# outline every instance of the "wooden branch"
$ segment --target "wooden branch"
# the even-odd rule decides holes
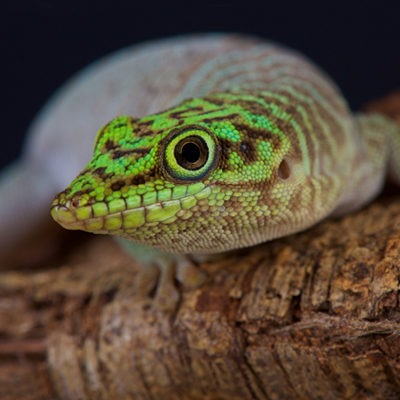
[[[400,310],[399,306],[400,274],[400,190],[393,188],[364,210],[341,219],[327,221],[303,233],[228,255],[200,266],[208,273],[209,281],[198,289],[184,292],[178,310],[172,317],[156,311],[135,297],[132,291],[137,267],[110,237],[94,237],[83,241],[56,262],[48,263],[36,270],[0,271],[0,399],[287,399],[397,399],[400,395]]]

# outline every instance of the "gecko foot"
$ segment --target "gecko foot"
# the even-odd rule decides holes
[[[198,268],[192,260],[187,256],[167,253],[159,250],[145,248],[141,245],[134,244],[123,241],[123,246],[133,258],[139,262],[141,267],[135,281],[134,293],[137,298],[149,300],[151,305],[155,308],[164,312],[171,313],[175,311],[181,297],[181,290],[189,289],[193,289],[204,283],[206,279],[206,274]]]
[[[135,291],[139,296],[144,297],[148,296],[155,291],[154,297],[152,303],[155,308],[167,312],[172,312],[176,309],[181,296],[180,290],[177,285],[178,282],[184,289],[194,289],[206,281],[206,274],[196,267],[190,259],[182,255],[174,256],[167,254],[167,256],[158,258],[151,264],[143,265],[138,275]]]

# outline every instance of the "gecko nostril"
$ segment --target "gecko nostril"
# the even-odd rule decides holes
[[[80,205],[80,197],[76,196],[74,198],[73,197],[71,201],[70,205],[71,204],[73,208],[78,208]]]
[[[284,180],[288,179],[290,177],[291,171],[290,166],[286,159],[283,159],[280,164],[278,168],[278,177]]]

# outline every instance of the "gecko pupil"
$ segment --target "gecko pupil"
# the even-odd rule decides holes
[[[201,137],[197,136],[189,136],[180,141],[177,145],[174,152],[175,157],[179,165],[184,168],[190,170],[196,170],[202,167],[207,162],[208,156],[208,148],[206,143]]]
[[[182,148],[182,155],[183,159],[184,159],[191,163],[195,163],[200,157],[200,150],[196,143],[185,143]]]

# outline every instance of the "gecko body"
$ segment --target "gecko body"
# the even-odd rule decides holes
[[[249,48],[231,49],[225,53],[218,53],[196,66],[196,71],[182,83],[180,101],[168,109],[139,118],[125,115],[117,117],[98,132],[92,159],[76,179],[54,199],[51,210],[53,218],[66,228],[116,235],[163,252],[182,254],[218,253],[255,244],[303,230],[329,215],[346,213],[358,208],[375,196],[381,189],[389,164],[392,176],[399,176],[397,153],[400,139],[400,129],[395,123],[380,115],[352,115],[339,91],[327,76],[301,55],[273,44],[258,42]],[[155,259],[161,253],[154,251]]]

